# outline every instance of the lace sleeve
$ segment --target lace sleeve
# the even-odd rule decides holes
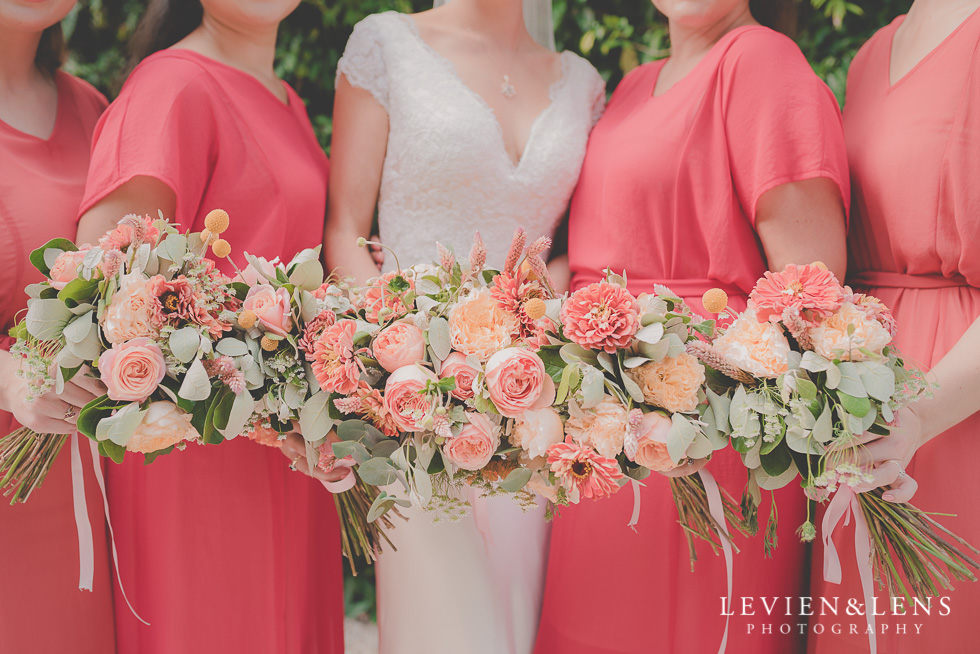
[[[343,74],[351,85],[369,91],[387,112],[388,106],[388,81],[384,58],[384,41],[378,16],[370,16],[356,25],[349,39],[343,55],[338,64],[337,71],[337,80]]]
[[[596,73],[593,90],[592,121],[593,127],[598,121],[604,112],[606,104],[606,84],[600,74]]]

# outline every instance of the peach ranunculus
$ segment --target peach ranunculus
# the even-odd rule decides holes
[[[860,347],[879,355],[892,339],[890,332],[874,317],[869,316],[868,312],[849,302],[845,302],[837,312],[810,330],[809,334],[816,352],[827,359],[839,359],[847,361],[860,361],[870,358]],[[853,325],[853,332],[849,335],[848,330]]]
[[[448,461],[460,469],[472,471],[480,470],[490,462],[500,443],[499,428],[492,424],[485,415],[474,412],[467,412],[468,424],[464,425],[459,435],[453,437],[446,440],[442,447],[443,453]]]
[[[265,330],[284,337],[292,327],[292,319],[289,292],[284,288],[275,289],[269,284],[260,284],[249,289],[243,304],[243,310],[252,310]]]
[[[644,414],[637,429],[638,444],[636,453],[632,460],[638,464],[656,472],[668,472],[677,467],[669,455],[667,448],[667,436],[672,426],[672,419],[657,411]]]
[[[561,319],[565,329],[566,336],[575,343],[587,349],[601,350],[613,354],[629,345],[640,326],[640,306],[635,297],[619,285],[603,281],[591,284],[573,293],[565,302],[561,311]]]
[[[131,274],[124,278],[120,288],[113,296],[103,316],[102,328],[107,341],[114,344],[140,337],[157,337],[163,324],[160,319],[162,312],[158,299],[149,287],[148,280],[139,274]]]
[[[184,441],[195,441],[200,439],[200,435],[191,423],[191,415],[183,411],[171,402],[167,401],[159,401],[150,404],[142,422],[130,438],[126,446],[128,451],[148,454],[154,452],[160,451]]]
[[[61,290],[69,283],[78,277],[78,269],[91,246],[84,246],[77,251],[64,251],[57,257],[50,269],[49,277],[51,286],[56,289]]]
[[[276,277],[276,268],[280,263],[279,256],[269,261],[263,257],[254,257],[245,268],[241,270],[235,281],[242,281],[251,287],[268,284],[269,280],[265,275],[274,278]]]
[[[697,358],[687,353],[681,353],[678,357],[665,358],[658,362],[651,361],[631,370],[627,373],[638,385],[642,391],[646,403],[663,408],[670,412],[693,412],[698,408],[698,392],[705,379],[705,369]]]
[[[466,355],[459,352],[452,352],[443,364],[439,374],[441,380],[450,377],[455,377],[456,387],[451,393],[457,400],[465,401],[474,397],[473,384],[480,371],[469,364]]]
[[[380,331],[372,345],[373,354],[378,363],[388,372],[392,372],[404,366],[423,362],[426,346],[423,332],[412,323],[399,322],[391,325]]]
[[[592,447],[602,456],[611,459],[623,451],[628,419],[627,409],[615,398],[607,394],[598,405],[589,409],[582,409],[575,401],[569,402],[569,417],[565,424],[565,432],[574,442]]]
[[[486,385],[492,401],[501,415],[517,419],[528,409],[550,407],[555,398],[555,386],[552,379],[547,373],[543,362],[537,354],[520,348],[507,348],[494,354],[486,364]]]
[[[769,378],[776,378],[788,370],[789,364],[790,345],[781,328],[776,324],[768,322],[760,322],[753,310],[748,309],[739,316],[713,344],[716,350],[730,363],[756,377]]]
[[[509,440],[514,447],[521,447],[532,458],[546,456],[550,447],[564,440],[564,429],[560,415],[551,407],[525,411],[520,420],[516,421],[509,436]]]
[[[395,371],[387,380],[384,393],[384,406],[399,429],[406,432],[416,432],[425,429],[424,425],[431,413],[431,402],[423,393],[427,381],[437,381],[437,377],[429,370],[418,365],[409,365]]]
[[[495,353],[511,344],[513,334],[517,328],[517,322],[514,317],[499,307],[486,289],[480,289],[452,308],[449,318],[451,339],[453,348],[467,355],[475,355],[482,361],[486,361]]]
[[[347,395],[354,393],[358,387],[358,383],[363,368],[354,349],[354,338],[358,324],[352,320],[342,320],[324,330],[313,346],[311,366],[322,391]]]
[[[161,349],[148,338],[140,337],[119,344],[115,344],[100,356],[98,366],[102,382],[106,385],[108,398],[119,401],[141,402],[145,400],[156,390],[166,374],[166,364]]]

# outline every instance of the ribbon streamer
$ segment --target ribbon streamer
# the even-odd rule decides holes
[[[74,432],[71,437],[71,474],[74,516],[78,536],[79,554],[79,590],[92,591],[94,582],[94,551],[93,532],[87,509],[84,482],[84,476],[79,446],[79,432]]]
[[[852,514],[854,518],[854,543],[856,559],[865,600],[865,610],[871,654],[876,654],[876,626],[874,600],[873,579],[871,564],[871,542],[870,533],[861,508],[858,496],[850,486],[840,486],[828,506],[822,522],[822,536],[824,547],[824,580],[829,583],[840,584],[842,579],[842,566],[833,539],[833,533],[842,520],[845,526],[849,524]]]
[[[635,527],[638,523],[641,505],[640,483],[636,480],[631,480],[631,484],[633,492],[634,505],[632,514],[627,526],[631,528],[635,533],[636,531]]]
[[[723,504],[717,483],[712,475],[705,467],[698,472],[705,488],[708,505],[711,516],[715,520],[726,564],[727,588],[728,599],[727,606],[731,606],[733,587],[733,553],[728,529],[724,514]],[[724,654],[726,649],[730,623],[730,615],[731,611],[727,611],[724,634],[719,649],[719,654]]]

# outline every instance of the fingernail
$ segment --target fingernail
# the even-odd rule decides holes
[[[895,498],[893,494],[889,493],[885,493],[882,498],[887,501],[893,501]]]

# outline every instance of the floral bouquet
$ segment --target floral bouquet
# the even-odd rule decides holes
[[[208,232],[203,235],[183,233],[162,218],[128,215],[95,246],[77,246],[66,239],[54,239],[32,253],[30,260],[48,279],[28,287],[29,301],[26,316],[11,333],[18,339],[11,351],[24,357],[22,373],[28,377],[34,398],[52,389],[60,390],[75,374],[92,374],[102,380],[108,392],[83,408],[77,418],[77,430],[97,442],[99,453],[121,463],[126,451],[144,453],[147,462],[188,442],[217,443],[238,433],[233,414],[246,387],[242,372],[224,355],[244,285],[236,288],[205,256],[209,248],[217,257],[227,257],[231,246],[217,236],[228,227],[228,215],[218,209],[207,216]],[[43,479],[68,436],[36,434],[24,427],[0,440],[0,483],[15,502],[25,500]]]
[[[871,547],[865,560],[873,560],[874,572],[892,595],[936,596],[937,585],[950,586],[950,578],[973,580],[976,563],[967,552],[979,552],[913,506],[884,501],[882,489],[860,492],[873,479],[858,463],[857,449],[865,432],[887,437],[897,410],[931,390],[921,371],[907,364],[893,344],[896,324],[889,310],[877,299],[844,287],[821,263],[805,266],[788,265],[783,272],[764,274],[751,293],[747,308],[709,343],[698,343],[694,351],[713,372],[708,393],[714,429],[729,435],[750,473],[743,505],[751,517],[761,490],[775,490],[800,477],[806,496],[819,502],[830,501],[821,531],[829,557],[824,573],[839,578],[839,566],[831,537],[837,522],[853,511],[857,526],[856,547]],[[722,291],[713,288],[703,299],[708,311],[725,312],[727,300]],[[809,519],[797,531],[804,541],[812,540],[818,531]],[[767,552],[775,543],[774,513],[766,537]]]

